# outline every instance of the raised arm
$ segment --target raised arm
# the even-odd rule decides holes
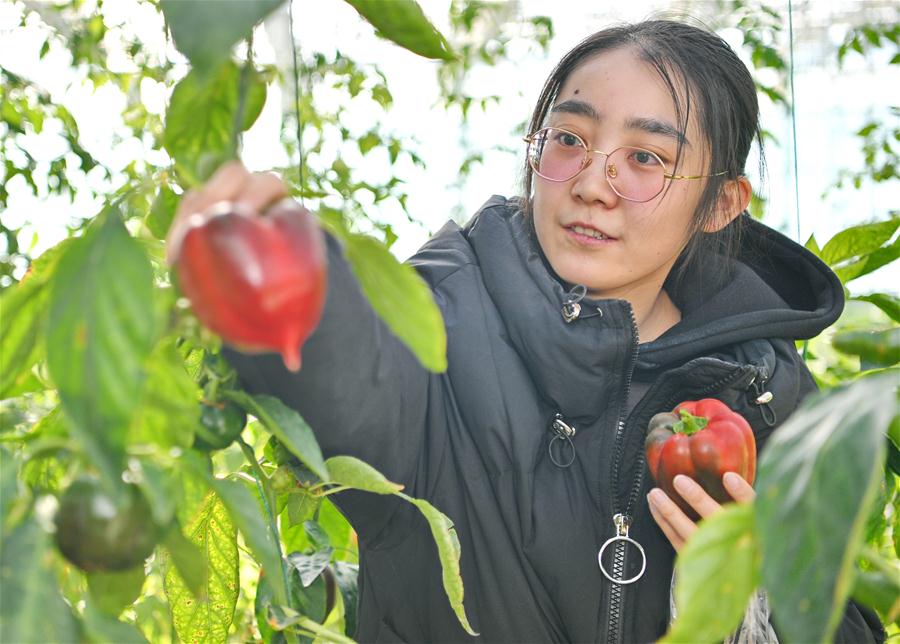
[[[414,477],[423,440],[429,374],[403,344],[385,326],[359,288],[337,240],[327,235],[328,285],[324,310],[318,326],[302,347],[302,369],[295,373],[288,370],[278,354],[250,354],[228,346],[222,352],[238,372],[242,385],[252,393],[263,393],[276,396],[301,414],[313,429],[326,457],[336,454],[349,454],[365,460],[392,480],[409,485]],[[183,199],[169,236],[169,261],[173,263],[178,252],[178,240],[188,219],[220,201],[232,201],[241,212],[260,213],[286,195],[285,185],[273,174],[251,174],[237,162],[222,167],[200,191],[190,193]],[[355,503],[350,494],[343,505],[356,523],[369,523],[364,502]],[[371,494],[365,500],[372,505]]]

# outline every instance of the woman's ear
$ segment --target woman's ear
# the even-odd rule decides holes
[[[737,178],[729,180],[724,183],[720,192],[716,207],[716,214],[704,227],[704,232],[711,233],[719,231],[730,223],[748,207],[752,194],[752,187],[747,177],[741,176]]]

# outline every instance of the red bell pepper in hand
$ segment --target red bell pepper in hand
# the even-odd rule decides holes
[[[677,474],[683,474],[695,480],[719,503],[731,502],[732,498],[724,488],[722,478],[727,471],[735,472],[752,484],[755,478],[756,462],[756,445],[752,429],[743,417],[715,398],[679,403],[672,412],[659,413],[651,419],[645,445],[648,467],[657,484],[672,498],[687,515],[696,521],[700,516],[674,489],[673,480]]]

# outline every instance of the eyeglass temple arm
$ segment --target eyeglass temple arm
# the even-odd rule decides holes
[[[694,176],[680,175],[676,175],[667,173],[663,173],[665,177],[671,179],[694,179],[705,178],[724,175],[727,174],[727,171],[720,172],[707,175],[698,175]]]

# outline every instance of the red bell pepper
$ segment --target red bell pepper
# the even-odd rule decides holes
[[[722,484],[722,476],[729,471],[737,473],[752,484],[755,478],[756,462],[756,443],[751,427],[743,417],[715,398],[682,402],[672,412],[658,413],[651,419],[645,445],[648,467],[655,481],[679,506],[692,519],[696,520],[700,517],[674,489],[673,480],[677,474],[683,474],[695,480],[717,501],[723,504],[733,500]]]

